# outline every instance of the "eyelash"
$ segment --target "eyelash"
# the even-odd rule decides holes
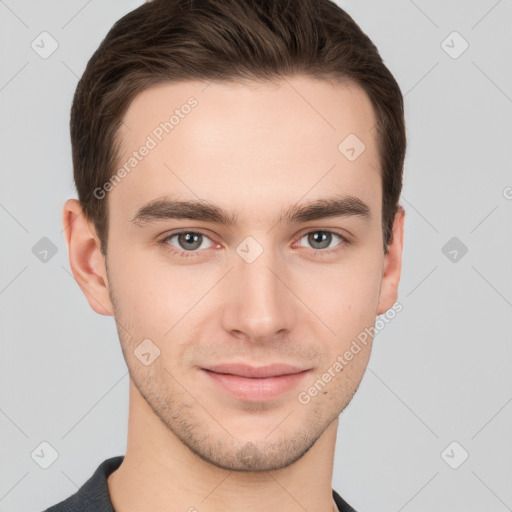
[[[191,251],[185,251],[176,249],[167,242],[174,237],[184,233],[193,234],[199,234],[211,240],[209,236],[200,231],[182,230],[167,235],[159,241],[159,244],[163,246],[163,249],[179,257],[192,257],[197,256],[206,249],[199,250],[199,249]],[[342,250],[345,246],[350,244],[348,238],[335,231],[324,229],[315,229],[304,233],[299,236],[298,241],[299,241],[306,236],[313,233],[328,233],[336,236],[340,238],[341,242],[332,248],[326,249],[316,249],[310,248],[316,256],[319,252],[323,256],[334,254]]]

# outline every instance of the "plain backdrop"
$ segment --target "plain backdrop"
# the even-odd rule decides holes
[[[451,1],[431,0],[355,0],[339,2],[371,37],[405,94],[408,147],[402,203],[406,210],[404,259],[399,300],[404,308],[376,337],[368,369],[352,402],[341,415],[332,486],[360,512],[483,512],[512,510],[512,349],[510,323],[512,308],[512,177],[511,173],[512,149],[512,2],[508,0]],[[89,306],[70,271],[61,218],[63,201],[74,196],[68,122],[72,96],[86,63],[114,22],[142,2],[133,0],[0,1],[0,120],[1,146],[0,223],[1,235],[0,270],[1,351],[0,356],[0,512],[40,511],[77,491],[104,459],[125,453],[127,428],[128,376],[113,319],[96,314]],[[47,469],[42,468],[33,455],[43,446],[59,455]]]

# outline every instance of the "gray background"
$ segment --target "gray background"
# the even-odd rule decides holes
[[[481,511],[512,511],[512,463],[511,310],[512,128],[511,1],[352,0],[339,2],[372,38],[404,92],[409,142],[402,203],[407,211],[403,270],[399,298],[404,310],[376,336],[370,363],[356,396],[341,416],[332,486],[360,512]],[[75,492],[105,458],[124,453],[127,433],[128,377],[113,319],[93,312],[71,274],[61,222],[62,204],[74,195],[68,126],[72,95],[86,63],[113,22],[142,2],[133,0],[0,1],[0,103],[1,155],[0,218],[2,248],[0,252],[1,378],[0,511],[17,512],[41,510]],[[46,440],[58,453],[58,458],[47,470],[40,467],[30,455]],[[45,30],[59,43],[55,52],[44,60],[30,45]],[[56,246],[45,262],[35,256],[47,237]],[[464,450],[470,455],[456,470],[463,458]],[[459,56],[466,40],[470,47]]]

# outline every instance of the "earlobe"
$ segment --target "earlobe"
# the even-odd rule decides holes
[[[110,299],[104,258],[100,250],[100,242],[95,232],[93,224],[87,220],[78,200],[74,199],[68,199],[63,206],[62,221],[66,242],[68,249],[70,266],[74,277],[93,310],[102,315],[113,316],[113,307]]]
[[[385,256],[377,314],[379,315],[384,313],[394,305],[398,297],[398,289],[401,273],[402,262],[403,240],[405,211],[402,206],[399,206],[394,221],[392,239],[387,253]]]

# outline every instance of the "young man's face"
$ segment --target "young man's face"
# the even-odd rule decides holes
[[[287,466],[302,456],[349,403],[363,376],[370,355],[371,337],[340,371],[332,368],[361,332],[375,324],[376,317],[395,303],[400,270],[402,216],[395,222],[395,239],[387,258],[383,252],[381,216],[382,193],[374,115],[370,101],[360,88],[297,77],[272,85],[252,85],[188,83],[159,85],[143,92],[130,105],[120,132],[122,151],[119,168],[145,143],[152,149],[108,194],[109,208],[108,271],[103,292],[98,286],[90,291],[106,308],[90,303],[99,313],[114,313],[131,379],[149,406],[171,432],[198,455],[216,465],[233,470],[269,470]],[[201,202],[223,210],[234,222],[228,225],[213,218],[134,218],[142,207],[155,200]],[[218,376],[206,370],[218,365],[238,363],[255,367],[278,364],[293,365],[302,374],[266,380]],[[316,202],[338,200],[351,196],[368,206],[368,215],[353,213],[292,218],[294,211]],[[180,112],[172,130],[157,129],[177,108]],[[330,368],[332,378],[314,391],[308,391]],[[198,102],[190,108],[181,108],[191,96]]]

